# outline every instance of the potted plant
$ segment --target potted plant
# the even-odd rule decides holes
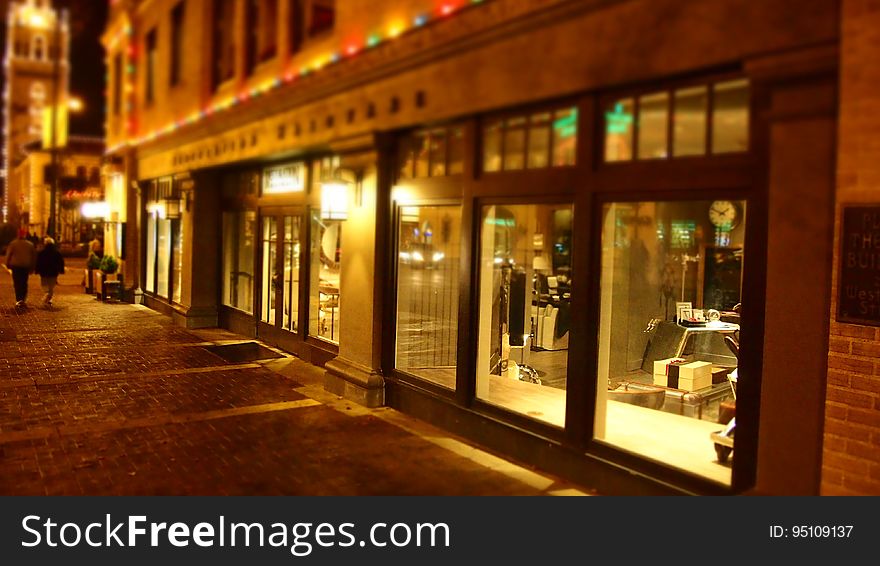
[[[113,256],[109,255],[105,255],[100,261],[99,268],[104,275],[109,275],[116,274],[119,267],[119,263],[117,259]]]
[[[93,253],[90,253],[87,260],[84,278],[85,293],[91,294],[95,292],[96,283],[95,272],[100,270],[102,258]]]
[[[109,255],[105,255],[100,259],[99,268],[100,272],[99,285],[100,286],[97,290],[98,297],[103,300],[107,300],[109,293],[108,289],[118,287],[118,278],[117,274],[119,267],[119,260],[113,256]],[[113,285],[108,285],[108,281],[113,282]]]

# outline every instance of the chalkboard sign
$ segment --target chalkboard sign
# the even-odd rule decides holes
[[[880,326],[880,206],[847,206],[843,207],[839,280],[839,295],[837,315],[837,321],[876,326]]]

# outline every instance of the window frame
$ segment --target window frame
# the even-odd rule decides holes
[[[187,13],[186,6],[186,0],[178,0],[170,12],[170,54],[169,77],[169,85],[171,88],[182,85],[183,73],[184,32]]]
[[[740,153],[698,156],[615,163],[605,163],[604,110],[608,101],[662,91],[670,92],[669,124],[673,121],[674,90],[691,86],[708,85],[747,77],[738,69],[582,93],[578,95],[461,118],[466,127],[464,172],[460,177],[397,179],[397,146],[392,146],[387,182],[390,188],[384,261],[378,268],[393,274],[394,282],[383,295],[383,341],[382,368],[388,385],[398,396],[409,390],[426,392],[434,399],[473,416],[499,422],[587,457],[604,459],[689,491],[720,494],[740,492],[754,485],[757,466],[757,432],[760,394],[764,298],[760,291],[766,272],[766,250],[759,245],[767,236],[765,165],[766,131],[758,110],[766,105],[768,93],[752,80],[749,93],[749,151]],[[593,437],[598,373],[598,338],[601,291],[595,274],[601,272],[601,210],[606,202],[662,200],[709,200],[728,199],[745,201],[750,213],[744,245],[751,250],[743,271],[743,326],[750,328],[741,335],[742,346],[753,353],[739,362],[749,380],[738,404],[737,458],[733,460],[732,484],[728,487],[596,441]],[[478,401],[474,397],[479,306],[477,265],[480,248],[480,210],[484,204],[547,202],[555,199],[573,203],[575,220],[572,230],[573,263],[571,335],[584,346],[569,350],[565,430],[559,429]],[[460,200],[462,208],[462,264],[460,269],[458,379],[454,394],[432,388],[428,382],[407,376],[395,367],[397,299],[396,255],[399,205],[393,194],[400,188],[409,193],[406,205],[425,205]],[[574,166],[491,172],[483,172],[483,135],[486,122],[509,116],[530,116],[541,109],[559,109],[576,105],[578,112],[578,139]],[[707,108],[707,123],[711,123],[711,108]]]
[[[733,161],[754,158],[752,129],[754,105],[749,106],[749,146],[745,151],[717,153],[713,153],[713,125],[715,90],[716,85],[749,78],[742,73],[731,72],[721,74],[653,84],[646,84],[615,91],[607,90],[599,93],[598,98],[599,102],[598,131],[601,138],[597,144],[597,153],[594,157],[601,168],[612,168],[631,167],[647,164],[662,164],[680,162],[726,160]],[[705,86],[707,100],[705,113],[704,150],[702,154],[675,156],[675,95],[676,91]],[[665,93],[668,102],[667,106],[666,129],[667,148],[666,157],[660,158],[649,158],[639,157],[640,133],[639,117],[642,97]],[[604,113],[613,103],[628,99],[633,101],[633,130],[632,157],[627,160],[609,161],[605,159],[606,125]],[[754,85],[749,85],[750,92]]]

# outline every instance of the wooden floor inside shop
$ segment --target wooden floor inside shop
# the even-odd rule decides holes
[[[731,465],[718,463],[710,434],[725,428],[721,424],[615,401],[607,401],[606,437],[600,440],[617,447],[687,471],[728,486],[731,480]],[[525,382],[490,374],[488,395],[481,400],[510,411],[528,416],[560,428],[564,427],[566,392],[562,388]],[[455,368],[424,368],[409,371],[414,375],[450,389],[455,389]]]
[[[623,449],[687,471],[725,485],[731,485],[731,462],[722,465],[717,461],[714,445],[710,438],[710,433],[722,430],[725,425],[646,408],[616,401],[607,401],[606,437],[602,441]]]

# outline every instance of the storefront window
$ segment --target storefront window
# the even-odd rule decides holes
[[[549,163],[551,146],[551,113],[545,112],[532,115],[530,119],[528,162],[527,164],[530,169],[547,167]]]
[[[463,129],[459,126],[433,128],[429,130],[418,130],[400,138],[398,145],[398,179],[438,177],[463,173],[463,158],[464,154]]]
[[[559,427],[564,427],[568,349],[571,320],[571,251],[573,211],[571,205],[491,205],[483,208],[479,271],[479,321],[476,394],[481,400]]]
[[[455,389],[458,309],[458,293],[461,221],[459,206],[407,206],[401,208],[399,231],[397,299],[397,333],[396,368],[450,389]]]
[[[158,226],[157,247],[156,292],[160,297],[169,298],[169,291],[172,243],[172,221],[169,219],[163,219],[159,218],[157,222]]]
[[[615,101],[605,112],[605,162],[631,161],[633,157],[634,127],[634,101],[630,98]]]
[[[339,337],[340,311],[339,307],[340,291],[340,265],[342,249],[342,221],[321,220],[319,212],[315,211],[312,217],[312,229],[311,250],[309,331],[310,335],[338,345]]]
[[[639,103],[639,134],[638,155],[639,159],[660,159],[667,158],[668,136],[669,97],[666,92],[640,96]]]
[[[635,98],[629,97],[615,100],[604,110],[605,134],[605,162],[631,161],[636,147],[638,160],[665,159],[670,156],[670,143],[669,128],[672,128],[672,157],[702,156],[707,154],[706,140],[709,136],[709,107],[711,106],[711,134],[713,155],[747,151],[749,146],[749,84],[747,80],[735,80],[673,90],[671,98],[669,91],[651,93]],[[638,114],[637,129],[633,123],[634,113]],[[710,87],[712,96],[709,100]]]
[[[447,143],[446,135],[447,133],[445,129],[436,129],[431,131],[430,142],[430,168],[431,176],[435,177],[446,175]]]
[[[702,155],[706,154],[706,134],[707,120],[708,90],[706,86],[675,90],[674,99],[674,132],[673,153],[674,157]]]
[[[275,217],[263,218],[261,239],[262,249],[263,279],[262,284],[260,320],[270,325],[275,325],[275,298],[276,276],[275,272],[277,243],[277,225]]]
[[[731,483],[729,452],[733,445],[732,433],[721,439],[711,436],[726,429],[734,414],[738,359],[739,315],[744,255],[745,205],[742,201],[698,201],[617,203],[605,205],[602,229],[600,340],[595,436],[599,440],[720,483]]]
[[[223,304],[240,310],[247,313],[252,313],[253,309],[254,261],[256,228],[257,223],[255,210],[223,213]]]
[[[145,287],[147,292],[156,293],[155,279],[156,259],[157,227],[157,213],[150,213],[147,217],[146,261],[146,276]]]
[[[516,116],[501,120],[489,120],[483,128],[482,147],[483,155],[482,171],[487,172],[520,170],[526,168],[533,169],[576,165],[576,156],[578,121],[577,107],[564,107],[528,115]]]
[[[721,153],[742,152],[748,150],[749,125],[749,91],[747,79],[714,84],[712,152],[717,154]]]
[[[462,127],[450,127],[448,135],[448,166],[447,175],[453,175],[462,174],[464,169],[464,133]]]
[[[576,107],[572,107],[558,110],[554,113],[553,134],[553,167],[572,166],[576,164],[577,135],[578,127],[578,112]]]
[[[295,332],[298,330],[298,311],[300,256],[300,230],[301,216],[284,216],[283,263],[283,317],[282,324],[284,329]]]
[[[506,120],[505,126],[503,162],[503,170],[507,171],[523,169],[525,162],[525,150],[526,128],[527,123],[525,118],[519,117]]]
[[[171,275],[172,285],[172,301],[176,303],[180,304],[182,299],[183,275],[183,219],[172,221],[172,271]]]
[[[486,172],[493,172],[501,170],[502,147],[501,142],[502,122],[498,121],[492,121],[484,127],[483,136],[483,170]]]

